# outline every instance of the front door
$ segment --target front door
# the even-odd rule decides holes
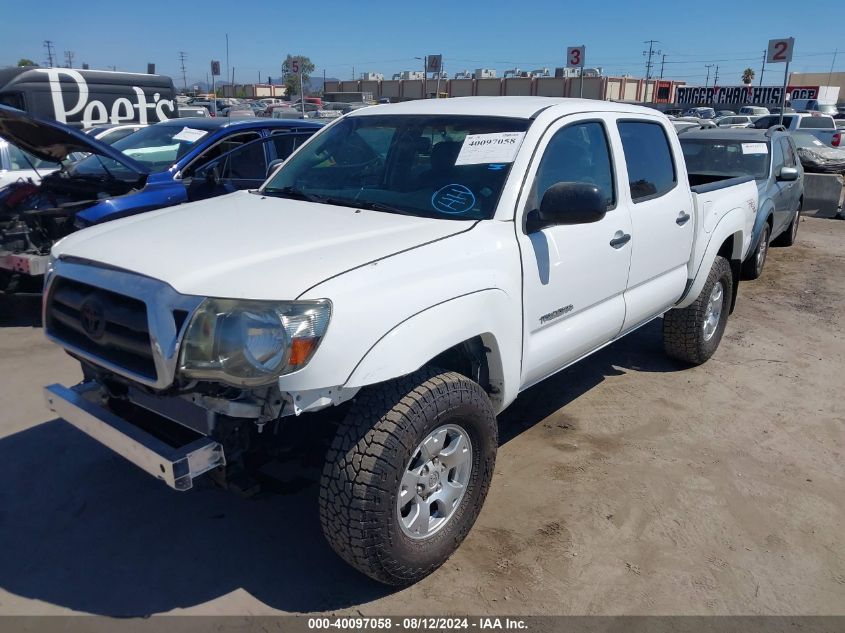
[[[612,156],[621,152],[612,141],[608,126],[613,125],[612,116],[602,114],[570,117],[553,125],[545,134],[528,174],[530,186],[521,197],[516,229],[522,255],[524,286],[524,354],[522,383],[524,387],[537,382],[614,338],[621,329],[625,313],[624,295],[630,262],[631,223],[627,205],[619,201]],[[595,223],[551,226],[526,235],[524,227],[526,214],[539,207],[544,192],[557,182],[584,182],[596,185],[605,194],[608,211],[603,219]]]

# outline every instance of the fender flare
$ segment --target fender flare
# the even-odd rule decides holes
[[[521,370],[522,336],[521,309],[507,293],[498,289],[485,289],[450,299],[425,309],[395,326],[376,341],[352,371],[343,387],[351,389],[379,383],[414,372],[441,353],[467,340],[480,336],[484,344],[493,392],[491,398],[497,413],[515,399],[518,392]]]
[[[769,222],[769,218],[772,218],[772,227],[773,229],[774,217],[774,204],[771,199],[767,199],[763,205],[755,220],[751,243],[745,259],[749,258],[754,251],[758,243],[761,230],[764,224]]]
[[[719,221],[710,234],[710,238],[693,276],[688,282],[686,291],[676,304],[675,308],[685,308],[694,302],[703,288],[716,257],[727,239],[738,235],[740,239],[734,239],[730,258],[733,264],[741,263],[743,256],[745,216],[747,210],[741,207],[737,207],[726,213]],[[735,291],[739,280],[735,280]]]

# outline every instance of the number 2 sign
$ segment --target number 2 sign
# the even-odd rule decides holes
[[[794,38],[782,38],[778,39],[769,40],[767,52],[767,63],[790,63],[792,60],[794,45]]]
[[[584,45],[579,47],[567,47],[567,66],[572,68],[581,67],[584,65],[585,51]]]

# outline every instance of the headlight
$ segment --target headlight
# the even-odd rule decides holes
[[[270,383],[279,376],[303,368],[312,357],[326,331],[331,313],[331,303],[327,300],[284,302],[253,301],[220,299],[205,299],[191,319],[181,350],[180,369],[183,375],[197,379],[217,380],[240,386],[252,386]]]

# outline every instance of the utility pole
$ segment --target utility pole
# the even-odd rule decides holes
[[[54,65],[55,56],[54,55],[54,42],[50,40],[44,40],[43,44],[47,51],[48,61],[47,59],[48,67],[52,68]]]
[[[352,68],[352,80],[355,80],[355,69],[353,65]]]
[[[829,73],[827,85],[830,86],[831,84],[831,77],[833,72],[836,59],[838,52],[838,47],[834,52],[830,70]]]
[[[73,62],[74,56],[75,56],[73,51],[64,51],[64,54],[67,68],[73,68]]]
[[[651,76],[651,71],[653,66],[652,59],[654,55],[660,55],[662,51],[654,51],[654,45],[660,42],[656,40],[648,40],[643,43],[650,45],[648,51],[643,51],[643,55],[647,56],[646,67],[646,73],[643,97],[643,101],[647,101],[648,91],[648,87]]]
[[[226,42],[226,73],[227,79],[228,79],[230,75],[229,58],[229,43],[228,34],[227,32],[225,36]]]
[[[706,64],[705,66],[707,70],[707,73],[705,83],[705,89],[708,87],[709,83],[710,68],[714,66],[713,64]]]
[[[187,91],[186,70],[185,61],[188,55],[184,51],[180,51],[179,54],[180,63],[181,71],[183,78],[183,87],[184,91]]]
[[[718,85],[719,66],[717,64],[716,67],[714,78],[714,87],[715,89]]]
[[[767,51],[763,51],[762,61],[762,65],[759,80],[759,86],[763,86],[763,78],[765,70],[767,54]]]
[[[662,80],[664,76],[664,70],[665,60],[667,55],[663,53],[661,61],[660,79]]]

